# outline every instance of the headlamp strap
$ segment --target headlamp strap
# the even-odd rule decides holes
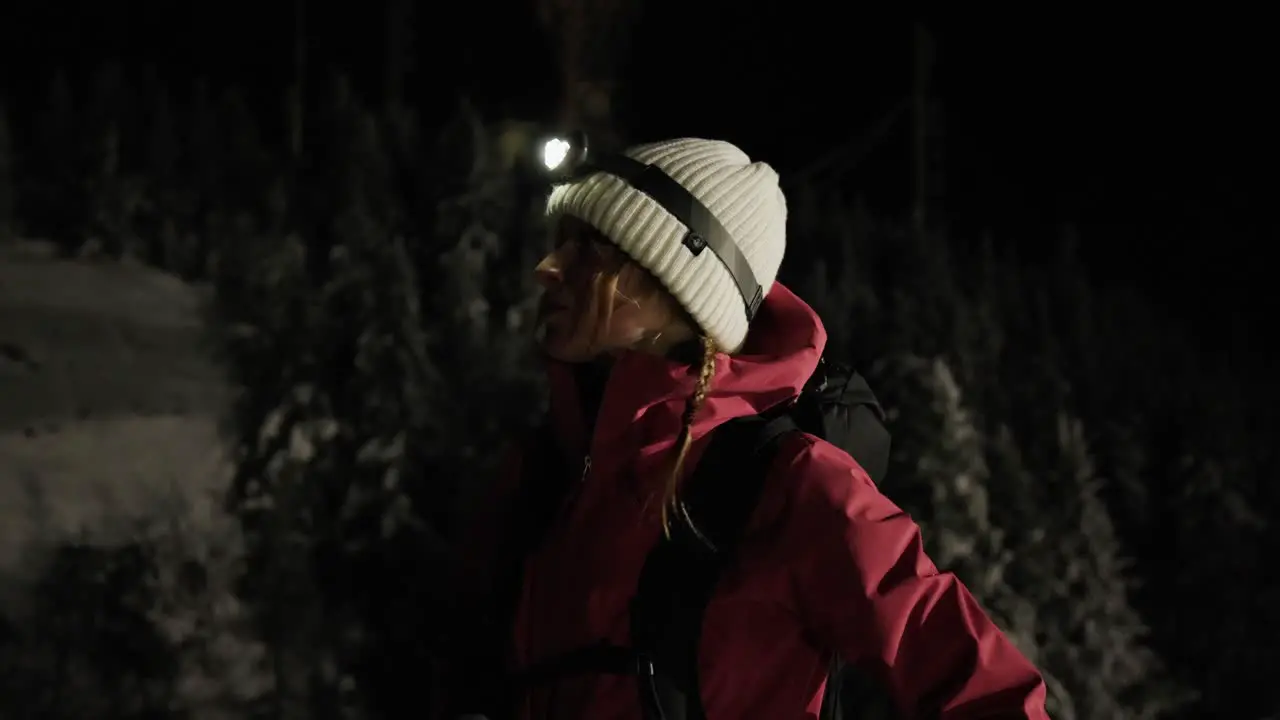
[[[744,301],[748,322],[753,319],[763,300],[763,291],[745,257],[726,229],[704,204],[685,188],[659,168],[620,154],[613,154],[591,159],[586,172],[599,171],[615,175],[657,202],[688,228],[682,244],[696,257],[706,248],[710,248],[734,279]]]

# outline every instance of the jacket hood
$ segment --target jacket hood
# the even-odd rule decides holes
[[[548,368],[551,390],[551,420],[566,456],[601,455],[601,450],[631,456],[640,461],[663,453],[675,444],[681,425],[681,416],[696,384],[699,368],[647,353],[627,350],[614,359],[595,418],[585,418],[574,365],[552,361]],[[695,419],[692,433],[695,440],[730,419],[761,413],[798,396],[816,368],[828,336],[815,311],[781,283],[776,283],[763,303],[741,350],[733,356],[721,353],[707,399]]]

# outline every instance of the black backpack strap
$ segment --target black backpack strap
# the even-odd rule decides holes
[[[833,653],[829,663],[827,682],[818,718],[822,720],[843,720],[845,713],[843,699],[844,694],[843,689],[840,685],[844,680],[844,674],[845,664],[839,655]]]
[[[654,663],[649,656],[632,648],[602,643],[573,650],[538,663],[518,674],[512,681],[512,688],[518,691],[539,683],[557,682],[568,676],[591,674],[607,674],[632,676],[636,678],[644,717],[653,720],[671,720],[685,716],[670,713],[667,708],[682,708],[683,694],[671,695],[672,686],[655,680]]]
[[[671,538],[661,538],[645,562],[631,609],[631,642],[641,656],[652,661],[652,674],[638,676],[642,703],[651,720],[705,720],[697,670],[698,651],[704,611],[717,586],[722,572],[735,560],[737,545],[758,503],[779,438],[799,428],[788,414],[737,419],[716,429],[685,490],[682,500],[693,526],[678,517],[672,524]]]
[[[649,660],[632,649],[603,643],[571,651],[536,664],[520,673],[515,680],[520,685],[534,685],[550,681],[555,681],[567,676],[588,674],[643,675],[651,672]]]
[[[779,438],[799,428],[789,413],[767,417],[759,416],[734,420],[716,429],[681,498],[693,526],[678,517],[673,520],[670,538],[661,538],[647,558],[631,606],[631,648],[597,644],[551,658],[521,672],[512,682],[514,690],[572,675],[596,673],[634,675],[637,681],[641,706],[648,720],[705,720],[697,674],[698,647],[705,608],[716,588],[722,572],[736,557],[736,547],[759,500]],[[544,471],[535,474],[541,490],[529,489],[523,499],[530,504],[526,525],[513,535],[539,543],[563,496],[561,485],[568,473],[544,470],[562,465],[550,457],[538,460]]]

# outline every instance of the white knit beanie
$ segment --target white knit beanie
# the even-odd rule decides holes
[[[735,280],[714,252],[692,253],[682,242],[690,229],[648,195],[612,174],[597,172],[571,183],[555,187],[548,200],[547,215],[569,215],[592,225],[658,279],[723,351],[734,353],[740,349],[749,330],[746,307]],[[696,197],[722,224],[744,256],[766,297],[772,287],[785,252],[787,208],[777,174],[767,163],[753,162],[743,151],[728,142],[687,138],[647,144],[628,149],[624,154],[640,162],[656,166]]]

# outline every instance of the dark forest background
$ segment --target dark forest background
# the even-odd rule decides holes
[[[239,396],[228,424],[238,470],[226,498],[243,551],[231,556],[176,558],[163,533],[143,533],[127,547],[67,546],[45,573],[39,622],[17,625],[0,614],[0,715],[13,718],[388,717],[431,703],[430,672],[450,590],[437,582],[467,499],[483,486],[506,434],[539,412],[543,389],[528,347],[534,289],[529,270],[547,246],[540,213],[546,187],[531,164],[534,139],[552,124],[584,126],[617,145],[635,137],[618,118],[642,98],[628,95],[629,27],[643,27],[635,3],[541,2],[526,18],[554,75],[537,111],[461,80],[420,102],[405,84],[446,68],[410,69],[423,50],[409,31],[410,3],[387,2],[379,73],[351,73],[296,51],[275,69],[274,95],[246,82],[188,77],[126,57],[25,75],[27,91],[0,96],[0,242],[47,238],[67,257],[139,260],[216,290],[212,325]],[[922,522],[933,558],[956,572],[1049,677],[1054,718],[1280,717],[1269,682],[1280,662],[1280,596],[1265,558],[1279,552],[1275,380],[1246,351],[1251,326],[1225,316],[1217,335],[1174,314],[1179,305],[1103,265],[1088,223],[1046,222],[1013,241],[999,232],[1001,207],[950,210],[942,156],[945,107],[929,84],[933,42],[925,24],[905,46],[899,100],[784,173],[791,210],[790,245],[782,279],[819,310],[831,334],[831,353],[859,363],[890,410],[895,452],[884,490]],[[841,170],[873,156],[901,191],[888,196],[872,181],[850,181]],[[164,624],[177,616],[200,618],[176,637]],[[1191,241],[1209,247],[1217,241],[1209,224]]]

